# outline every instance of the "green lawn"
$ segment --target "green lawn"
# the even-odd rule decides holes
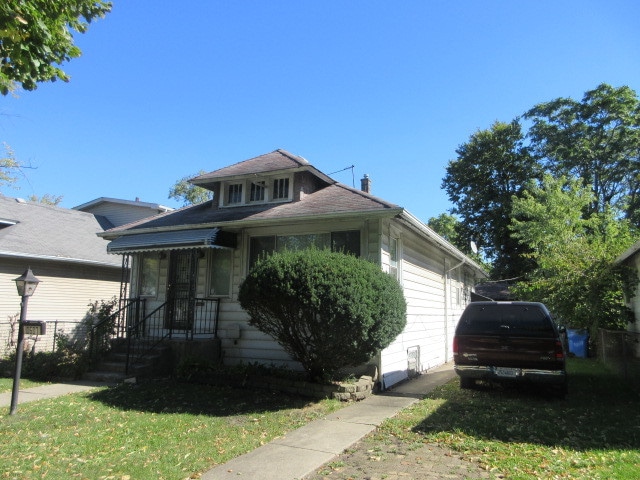
[[[99,389],[88,393],[68,395],[54,399],[21,404],[16,415],[9,417],[8,410],[0,412],[0,437],[2,441],[0,452],[0,478],[56,478],[127,479],[183,479],[251,450],[272,439],[341,407],[338,401],[313,402],[297,397],[261,392],[159,381]]]
[[[391,435],[402,438],[407,442],[436,442],[462,453],[464,457],[478,462],[487,469],[512,479],[637,479],[640,471],[640,393],[629,388],[594,360],[571,359],[569,363],[570,391],[566,400],[549,399],[536,390],[489,388],[474,390],[460,390],[457,379],[432,392],[429,397],[384,423],[368,441],[383,442]]]
[[[162,381],[121,386],[19,405],[17,416],[8,416],[8,411],[0,411],[0,478],[183,479],[230,459],[340,407],[337,401],[311,402],[300,398],[273,394]],[[460,390],[457,380],[435,390],[427,398],[388,420],[366,442],[387,442],[392,435],[412,445],[427,442],[436,442],[458,452],[489,470],[512,479],[635,479],[640,469],[640,396],[592,360],[571,359],[570,364],[570,392],[566,400],[549,399],[534,390],[500,389]]]

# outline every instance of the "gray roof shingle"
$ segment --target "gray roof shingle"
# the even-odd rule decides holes
[[[356,215],[387,212],[392,215],[401,211],[401,207],[355,189],[336,183],[304,196],[302,200],[294,202],[273,203],[224,208],[212,208],[213,200],[174,211],[107,231],[114,234],[129,230],[179,227],[183,226],[212,225],[234,222],[258,221],[272,222],[311,216],[317,217],[352,213]]]
[[[0,256],[15,256],[104,265],[121,267],[120,258],[107,254],[106,248],[107,242],[95,234],[104,231],[100,224],[109,225],[105,221],[89,213],[0,196],[0,219],[9,221],[0,223],[0,235]]]

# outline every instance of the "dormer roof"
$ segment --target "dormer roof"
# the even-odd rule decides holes
[[[337,183],[325,174],[319,171],[304,158],[293,154],[283,149],[279,149],[272,152],[255,157],[211,172],[200,175],[190,180],[192,184],[204,187],[222,181],[226,181],[247,176],[288,173],[303,171],[308,171],[329,184]]]

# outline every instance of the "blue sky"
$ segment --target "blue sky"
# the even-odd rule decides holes
[[[640,4],[637,0],[437,1],[217,1],[115,0],[113,12],[75,38],[84,55],[64,66],[72,78],[70,83],[41,84],[36,91],[0,98],[0,140],[10,145],[19,160],[32,165],[15,190],[3,188],[5,196],[63,195],[62,207],[72,207],[99,197],[112,197],[180,206],[167,198],[170,187],[179,179],[202,170],[210,171],[281,148],[301,156],[328,175],[354,165],[354,169],[331,175],[344,184],[358,186],[363,173],[371,176],[373,194],[402,206],[424,221],[452,207],[441,185],[447,163],[456,157],[455,149],[479,129],[488,128],[495,120],[509,121],[540,102],[560,97],[579,98],[602,82],[617,86],[627,85],[640,93]]]

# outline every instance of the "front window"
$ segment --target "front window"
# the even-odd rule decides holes
[[[216,248],[210,250],[209,277],[209,296],[229,296],[231,292],[232,258],[233,251],[229,249]]]
[[[155,254],[143,254],[141,258],[140,269],[140,287],[139,292],[140,296],[149,297],[157,297],[159,270],[159,259],[158,255],[154,253]]]
[[[250,267],[263,256],[270,254],[276,251],[293,250],[300,250],[311,247],[322,248],[329,248],[333,251],[360,256],[360,233],[357,229],[353,231],[329,232],[310,234],[250,237]]]

